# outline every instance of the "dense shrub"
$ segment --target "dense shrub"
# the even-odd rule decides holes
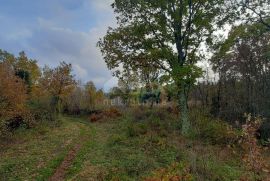
[[[25,113],[20,113],[16,115],[7,118],[3,118],[1,119],[0,132],[0,136],[4,137],[10,134],[15,130],[20,127],[29,128],[33,126],[35,121],[33,115],[29,112],[23,112]]]
[[[35,120],[35,122],[43,122],[41,121],[51,122],[56,120],[56,116],[55,113],[52,112],[52,111],[44,109],[33,109],[35,110],[31,110],[31,114],[32,113]]]
[[[136,107],[132,109],[131,114],[132,117],[134,121],[142,121],[149,117],[151,115],[151,111],[149,109],[142,107]]]
[[[111,118],[116,118],[122,116],[122,115],[119,109],[115,108],[116,107],[111,107],[111,108],[104,110],[103,113],[106,117]]]
[[[227,123],[220,120],[215,119],[208,115],[207,112],[199,110],[195,110],[191,115],[191,119],[194,127],[193,132],[190,136],[204,141],[211,144],[217,144],[222,145],[231,144],[237,141],[238,134],[236,130],[232,128],[232,126]]]
[[[127,135],[131,137],[143,135],[148,134],[164,137],[165,137],[170,133],[174,131],[177,131],[179,127],[178,116],[174,114],[168,113],[167,108],[157,108],[153,109],[145,108],[143,109],[139,107],[131,109],[131,112],[130,116],[131,118],[128,123],[127,128]]]
[[[201,120],[198,125],[199,125],[198,136],[200,138],[206,140],[212,144],[225,144],[223,145],[229,144],[233,142],[237,139],[237,137],[231,126],[230,126],[224,122],[216,120]]]
[[[7,123],[5,124],[6,130],[10,131],[14,130],[22,125],[24,121],[22,117],[21,116],[18,116],[14,117],[5,121]]]
[[[175,119],[178,117],[176,113],[175,115],[175,108],[173,107],[163,107],[151,109],[146,107],[136,107],[132,109],[131,114],[132,117],[134,121],[145,121],[150,119],[151,118],[157,118],[163,121],[166,121],[171,119]]]
[[[261,125],[261,121],[259,118],[255,118],[255,120],[252,120],[250,114],[247,119],[247,121],[245,125],[243,125],[242,133],[241,137],[239,141],[239,146],[241,147],[243,154],[242,159],[250,175],[246,176],[243,176],[244,180],[247,177],[253,177],[254,180],[265,180],[266,178],[270,178],[270,166],[267,162],[263,156],[263,150],[262,146],[258,144],[258,142],[256,138],[256,132],[260,126]]]
[[[264,121],[266,122],[263,122],[260,126],[257,131],[258,135],[258,140],[259,138],[261,142],[265,145],[269,145],[270,143],[270,124],[269,120],[268,122]]]
[[[11,65],[10,65],[6,63],[0,62],[0,135],[6,134],[10,129],[11,128],[16,127],[16,126],[21,124],[22,120],[22,115],[25,111],[25,106],[27,98],[26,90],[26,86],[24,84],[23,80],[16,76],[14,70]]]
[[[95,113],[91,114],[89,118],[90,122],[96,122],[100,120],[104,117],[102,113]]]
[[[89,119],[91,122],[95,122],[99,121],[104,119],[102,118],[115,119],[119,117],[123,115],[122,114],[120,110],[114,107],[111,107],[111,108],[103,110],[104,111],[96,111],[91,114],[89,118]]]
[[[55,115],[51,112],[46,110],[38,109],[30,109],[28,110],[23,112],[15,116],[8,118],[10,119],[3,120],[4,124],[2,128],[4,130],[9,131],[13,131],[22,126],[26,128],[31,128],[38,124],[39,124],[42,122],[51,122],[56,120]]]

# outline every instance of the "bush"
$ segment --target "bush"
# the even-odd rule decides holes
[[[261,140],[262,144],[267,145],[269,145],[270,143],[270,123],[269,121],[267,122],[263,122],[260,126],[257,131],[258,135],[258,139]]]
[[[167,109],[165,108],[157,108],[153,109],[145,108],[145,110],[142,109],[142,107],[137,107],[132,109],[131,114],[131,121],[130,119],[129,124],[127,127],[127,133],[130,137],[142,135],[149,133],[150,135],[155,134],[158,136],[166,137],[170,132],[178,130],[177,129],[179,124],[177,115],[168,113]]]
[[[258,144],[256,136],[256,132],[260,126],[261,125],[261,121],[259,118],[255,118],[255,120],[252,120],[250,114],[247,118],[247,121],[245,125],[243,125],[242,134],[240,139],[238,142],[240,146],[242,149],[243,154],[243,158],[242,159],[245,164],[245,166],[249,172],[249,173],[253,173],[252,176],[255,177],[254,180],[264,180],[264,177],[270,178],[270,166],[263,156],[263,148]]]
[[[28,108],[23,111],[17,113],[16,115],[7,117],[5,118],[2,117],[0,120],[0,135],[5,136],[9,135],[10,134],[17,129],[21,127],[28,129],[35,127],[36,125],[41,123],[42,122],[52,122],[56,120],[55,114],[45,109],[37,108]]]
[[[103,112],[104,115],[109,118],[116,118],[122,116],[121,112],[116,108],[114,107],[112,107],[104,111]]]
[[[100,113],[93,113],[92,116],[91,114],[89,118],[90,122],[94,122],[93,123],[98,121],[102,119],[103,117],[104,116]]]
[[[51,122],[56,120],[56,116],[55,118],[56,115],[51,111],[44,109],[35,109],[31,110],[31,111],[36,122],[43,122],[41,121]]]
[[[89,118],[90,121],[93,122],[97,122],[103,120],[103,118],[114,119],[118,118],[118,117],[122,116],[121,112],[116,108],[112,107],[111,108],[101,111],[96,111],[91,114]]]
[[[238,135],[237,131],[232,128],[229,124],[220,120],[217,120],[212,118],[204,112],[196,111],[194,112],[193,112],[191,116],[194,127],[194,131],[191,136],[195,137],[195,138],[203,140],[209,143],[214,145],[216,144],[221,145],[225,145],[235,143],[238,137]],[[193,115],[196,114],[195,116]]]
[[[229,144],[233,142],[237,139],[237,136],[229,125],[221,121],[214,120],[210,120],[212,121],[206,123],[202,122],[201,129],[199,133],[201,138],[208,140],[211,144],[225,144],[223,145]]]
[[[145,109],[142,107],[135,107],[137,108],[133,108],[131,112],[131,115],[134,121],[142,121],[146,120],[149,116],[151,116],[152,113],[150,112],[152,111],[146,108]]]
[[[5,125],[8,131],[12,131],[21,126],[24,122],[23,118],[21,116],[18,116],[14,117],[10,119],[5,121],[6,123]]]

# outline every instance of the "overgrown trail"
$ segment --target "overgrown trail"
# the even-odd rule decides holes
[[[66,180],[67,176],[75,161],[78,156],[79,156],[81,149],[85,147],[87,142],[92,142],[93,140],[92,136],[93,130],[93,129],[88,121],[78,118],[80,119],[74,119],[76,120],[70,119],[69,121],[74,124],[79,124],[79,129],[80,127],[79,133],[80,131],[79,135],[73,143],[70,149],[62,161],[59,165],[55,170],[53,174],[48,180],[51,181],[57,181]]]
[[[57,181],[64,180],[65,178],[66,173],[69,168],[72,164],[77,154],[81,147],[81,145],[80,144],[76,144],[68,153],[61,164],[56,170],[55,172],[49,180],[50,181]]]
[[[93,123],[85,122],[86,126],[91,124],[91,139],[85,141],[77,155],[75,159],[66,176],[68,179],[73,181],[80,180],[88,180],[92,181],[101,180],[105,180],[105,176],[107,173],[108,168],[106,166],[110,165],[108,161],[110,157],[112,158],[110,151],[107,146],[109,141],[112,136],[112,128],[117,124],[113,122],[105,123]]]

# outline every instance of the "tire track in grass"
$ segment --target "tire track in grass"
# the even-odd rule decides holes
[[[77,141],[77,144],[76,144],[72,147],[64,158],[60,165],[57,167],[54,173],[48,180],[51,181],[58,181],[65,180],[70,167],[72,167],[73,163],[81,149],[84,145],[89,135],[87,135],[86,131],[90,131],[85,129],[82,125],[87,125],[87,127],[90,125],[85,123],[87,122],[80,120],[82,119],[75,118],[72,119],[69,120],[81,124],[80,136]]]
[[[57,181],[64,180],[66,175],[67,171],[72,164],[74,159],[75,159],[75,158],[81,147],[81,145],[80,144],[76,144],[68,153],[64,159],[61,164],[56,170],[49,180],[50,181]]]

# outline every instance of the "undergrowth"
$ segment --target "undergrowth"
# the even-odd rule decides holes
[[[0,171],[2,178],[10,178],[18,180],[45,180],[49,178],[60,164],[69,149],[76,143],[80,143],[81,147],[72,164],[67,170],[66,179],[73,180],[144,180],[148,181],[191,180],[203,181],[208,180],[258,180],[266,178],[268,169],[263,162],[268,158],[264,155],[268,151],[260,146],[255,138],[254,131],[259,126],[250,123],[241,129],[235,129],[223,121],[211,118],[206,112],[197,110],[190,114],[193,130],[188,137],[182,137],[180,133],[181,127],[179,116],[167,108],[126,108],[122,110],[107,110],[105,114],[114,116],[103,116],[100,120],[92,122],[88,117],[62,117],[62,124],[52,127],[48,126],[36,127],[31,131],[21,130],[19,135],[25,139],[14,138],[18,146],[11,144],[0,153],[3,158],[0,162]],[[21,159],[17,160],[8,156],[20,152]],[[21,169],[24,165],[28,165],[29,170]],[[37,160],[41,157],[42,161]]]

